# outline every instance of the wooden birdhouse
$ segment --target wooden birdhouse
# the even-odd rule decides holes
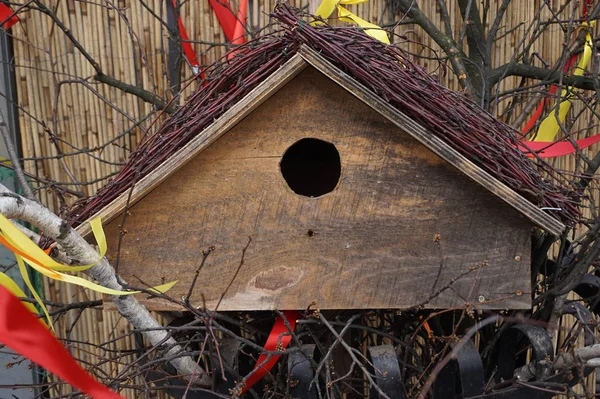
[[[470,303],[478,308],[531,308],[530,256],[532,227],[536,226],[558,236],[564,229],[563,224],[497,180],[424,128],[368,90],[310,49],[304,48],[180,150],[98,214],[105,219],[110,259],[115,264],[119,248],[118,272],[127,282],[154,285],[178,279],[170,295],[177,298],[186,296],[197,271],[197,280],[190,303],[222,311],[241,310],[306,309],[311,305],[321,309],[406,308],[417,306],[445,309]],[[168,301],[140,297],[149,308],[157,310],[176,309]],[[126,234],[122,234],[123,213],[127,202]],[[201,267],[203,250],[214,248]]]

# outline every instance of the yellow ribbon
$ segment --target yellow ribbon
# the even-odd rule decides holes
[[[572,87],[567,87],[562,90],[560,99],[564,99],[560,103],[557,116],[555,108],[542,122],[533,140],[536,141],[553,142],[560,129],[560,125],[558,119],[562,125],[563,124],[572,105],[571,100],[576,89]],[[575,76],[582,76],[590,61],[592,54],[592,38],[587,23],[583,23],[581,28],[586,29],[585,45],[583,53],[573,74]]]
[[[357,24],[360,28],[364,29],[365,33],[374,38],[386,44],[390,44],[386,31],[377,25],[370,23],[344,8],[342,5],[365,3],[368,0],[323,0],[316,12],[315,15],[323,19],[328,19],[337,7],[340,20]],[[313,25],[321,23],[319,21],[312,21]]]
[[[32,241],[6,218],[0,214],[0,242],[14,252],[26,259],[30,263],[35,263],[45,268],[57,271],[81,271],[89,269],[100,261],[105,256],[107,249],[106,238],[102,226],[101,220],[97,218],[91,221],[90,225],[99,248],[100,258],[92,264],[79,266],[71,266],[60,264],[53,259],[36,244]]]
[[[14,253],[20,272],[25,283],[42,309],[51,327],[52,325],[48,312],[41,299],[33,287],[26,268],[25,263],[43,275],[56,280],[81,286],[102,293],[112,295],[130,295],[139,293],[142,291],[123,291],[107,288],[77,276],[61,273],[61,271],[80,271],[85,270],[95,265],[105,256],[107,249],[106,239],[100,218],[93,219],[90,223],[93,234],[99,248],[100,258],[94,264],[79,266],[71,266],[60,264],[53,259],[40,248],[6,218],[0,214],[0,242]],[[1,275],[0,284],[4,286],[17,296],[24,297],[23,291],[13,291],[19,286],[6,275]],[[149,291],[156,293],[165,293],[178,282],[175,281],[150,288]],[[31,304],[35,312],[35,307]]]
[[[21,289],[16,282],[15,282],[7,275],[1,272],[0,273],[0,285],[6,288],[15,296],[19,298],[26,298],[27,296]],[[32,303],[26,302],[23,304],[33,313],[37,313],[36,307]]]

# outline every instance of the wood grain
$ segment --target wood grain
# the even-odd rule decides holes
[[[409,134],[435,153],[457,168],[530,219],[538,226],[558,237],[565,229],[565,225],[550,215],[541,210],[529,201],[486,172],[413,120],[400,111],[394,108],[356,81],[333,65],[313,50],[307,47],[302,47],[299,52],[305,60],[369,106],[378,112],[404,131]]]
[[[226,111],[223,115],[165,162],[138,182],[131,190],[126,191],[99,212],[79,226],[77,230],[84,238],[92,232],[88,221],[100,216],[105,224],[122,212],[127,204],[133,205],[161,183],[197,154],[216,140],[278,90],[307,66],[299,55],[295,55],[284,65],[253,90],[242,100]]]
[[[118,270],[133,285],[138,277],[151,285],[167,280],[180,280],[170,294],[178,298],[186,294],[201,259],[201,251],[213,245],[215,249],[199,274],[199,281],[191,299],[193,304],[214,307],[229,283],[233,281],[218,310],[304,309],[313,302],[322,309],[382,308],[406,308],[424,303],[434,292],[452,285],[424,305],[436,308],[463,306],[466,301],[483,308],[530,308],[529,283],[530,221],[389,121],[316,70],[308,67],[230,130],[168,178],[130,209]],[[281,156],[293,143],[309,136],[335,144],[342,162],[342,179],[334,191],[316,199],[296,195],[282,178],[279,167]],[[118,217],[106,227],[113,264],[120,229]],[[171,309],[166,302],[141,298],[152,309]],[[251,241],[238,274],[243,249],[251,237]]]

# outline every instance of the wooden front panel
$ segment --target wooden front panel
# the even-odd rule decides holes
[[[433,297],[425,306],[441,308],[460,306],[467,302],[482,308],[530,308],[530,223],[517,212],[465,176],[315,70],[309,67],[230,131],[130,209],[120,254],[119,273],[133,285],[139,284],[136,276],[150,285],[179,279],[170,295],[179,298],[187,293],[205,248],[216,247],[201,271],[191,301],[201,307],[203,296],[212,309],[231,282],[218,310],[304,309],[313,302],[321,309],[358,308],[405,308],[418,305]],[[340,182],[334,191],[316,199],[297,195],[287,186],[278,166],[283,154],[293,143],[308,136],[333,143],[339,152],[342,166]],[[110,256],[114,263],[121,216],[107,226]],[[156,299],[145,302],[153,309],[169,309],[169,305]],[[242,250],[250,242],[240,269]]]

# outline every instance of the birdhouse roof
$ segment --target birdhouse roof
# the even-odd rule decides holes
[[[214,65],[198,90],[164,125],[157,134],[144,140],[123,169],[110,183],[96,194],[73,208],[68,220],[84,235],[89,233],[86,220],[100,215],[106,223],[151,191],[258,107],[307,67],[316,69],[470,178],[504,201],[545,231],[558,235],[564,231],[565,225],[575,223],[578,213],[568,187],[561,182],[562,176],[541,159],[528,159],[519,147],[514,130],[474,104],[463,95],[444,88],[412,62],[399,48],[382,44],[356,30],[307,25],[283,5],[274,13],[284,30],[238,49],[232,61]],[[552,208],[552,215],[544,209]]]

